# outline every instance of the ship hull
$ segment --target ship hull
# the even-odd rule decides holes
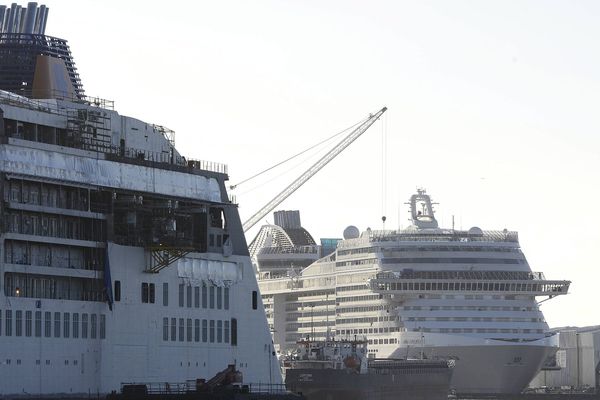
[[[351,373],[346,370],[326,369],[291,369],[286,372],[285,380],[287,389],[296,393],[300,393],[305,396],[307,400],[402,400],[406,399],[417,400],[428,400],[447,399],[451,374],[451,369],[434,371],[430,372],[426,370],[422,371],[415,370],[411,372],[406,371],[395,374],[377,374],[373,373],[365,374]]]
[[[447,335],[446,338],[425,339],[426,343],[430,341],[441,344],[434,346],[403,346],[397,348],[388,356],[392,358],[407,357],[418,357],[422,353],[428,358],[455,359],[455,366],[451,382],[451,388],[458,394],[514,394],[519,393],[525,388],[538,372],[546,359],[557,351],[558,336],[550,337],[527,343],[512,343],[493,340],[475,340]],[[477,345],[477,341],[483,342]],[[461,340],[466,342],[461,344]]]

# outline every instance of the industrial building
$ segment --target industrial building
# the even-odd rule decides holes
[[[563,327],[552,330],[559,333],[559,342],[560,348],[557,352],[555,358],[543,368],[531,382],[529,387],[546,387],[550,388],[565,387],[580,389],[600,387],[600,325],[585,327]]]

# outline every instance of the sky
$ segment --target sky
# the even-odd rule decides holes
[[[323,237],[340,237],[345,226],[382,229],[381,216],[387,216],[386,229],[408,226],[408,200],[418,187],[426,188],[436,202],[437,219],[443,227],[470,228],[518,230],[521,246],[533,271],[543,271],[548,279],[572,280],[570,294],[543,303],[542,309],[550,326],[600,324],[596,295],[599,280],[600,204],[600,46],[600,2],[579,0],[435,1],[179,1],[47,0],[50,11],[46,34],[68,39],[87,94],[113,100],[119,113],[172,128],[176,133],[176,146],[186,157],[227,163],[232,185],[352,125],[387,105],[389,111],[360,138],[277,208],[301,210],[302,225],[317,239]],[[324,150],[310,157],[301,157],[272,175],[240,185],[235,191],[242,220],[246,220],[322,155]],[[261,224],[246,234],[249,243]]]

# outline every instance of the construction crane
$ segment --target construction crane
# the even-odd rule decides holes
[[[384,114],[388,107],[384,107],[376,113],[372,114],[368,118],[349,134],[345,137],[334,147],[314,164],[296,179],[281,192],[270,201],[245,222],[243,224],[243,229],[245,233],[259,221],[276,207],[299,188],[320,170],[338,155],[354,141],[359,137],[376,121]]]

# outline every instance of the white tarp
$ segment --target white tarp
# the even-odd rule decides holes
[[[209,260],[196,258],[183,257],[177,261],[178,276],[187,280],[193,285],[198,285],[203,282],[207,284],[223,287],[228,287],[242,280],[242,269],[238,264],[233,262]]]
[[[98,186],[123,189],[219,202],[221,198],[219,185],[216,179],[192,174],[128,164],[111,161],[11,145],[0,145],[0,171],[5,172],[59,180]]]

